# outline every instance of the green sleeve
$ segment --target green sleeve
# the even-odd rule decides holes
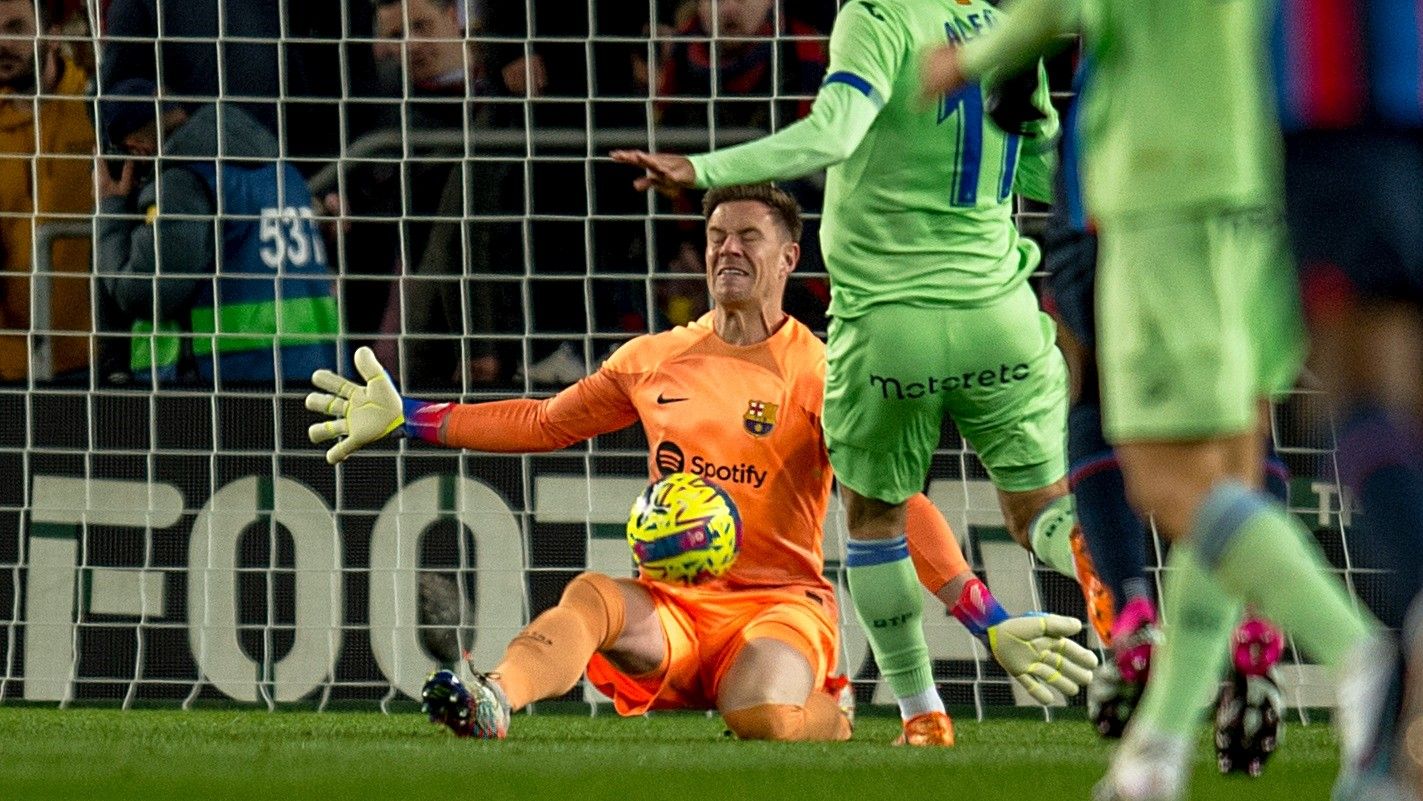
[[[992,77],[991,73],[1003,70],[1010,71],[1026,66],[1034,58],[1054,52],[1067,42],[1062,37],[1076,31],[1080,0],[1018,0],[1006,8],[998,23],[989,34],[969,41],[961,50],[961,68],[969,82]]]
[[[1032,135],[1022,140],[1020,157],[1014,183],[1014,190],[1017,194],[1047,203],[1054,202],[1054,177],[1058,165],[1057,152],[1057,142],[1060,131],[1060,120],[1052,101],[1045,68],[1040,61],[1038,68],[1039,78],[1037,91],[1034,96],[1034,105],[1045,113],[1044,119],[1032,124]]]
[[[854,0],[844,5],[836,19],[830,42],[830,57],[825,80],[827,85],[838,82],[856,88],[881,107],[890,100],[898,77],[913,54],[908,27],[897,8],[866,0]]]
[[[1053,202],[1053,182],[1057,166],[1057,148],[1051,139],[1044,145],[1035,140],[1025,140],[1014,180],[1014,190],[1017,194],[1045,203]]]
[[[709,153],[690,156],[697,187],[702,188],[794,179],[814,173],[848,158],[864,137],[879,110],[869,99],[849,88],[831,85],[822,87],[808,116],[774,134],[754,141]]]
[[[893,9],[868,0],[855,0],[841,9],[832,32],[827,76],[818,93],[809,116],[763,139],[710,153],[691,156],[698,188],[791,179],[807,175],[845,160],[854,152],[892,93],[896,77],[909,57],[909,38],[905,24]]]

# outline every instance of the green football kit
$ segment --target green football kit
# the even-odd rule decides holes
[[[1250,0],[1023,0],[1013,7],[1009,35],[967,43],[961,58],[966,75],[989,75],[1040,54],[1054,38],[1082,30],[1087,74],[1079,104],[1084,196],[1100,237],[1097,301],[1105,431],[1111,441],[1183,439],[1242,433],[1251,427],[1257,398],[1290,388],[1304,359],[1304,338],[1282,216],[1279,136],[1263,75],[1267,4]]]
[[[985,116],[983,93],[977,85],[949,97],[923,99],[918,87],[919,57],[931,46],[972,41],[994,27],[1001,14],[984,0],[856,0],[843,6],[832,32],[828,73],[809,116],[764,139],[691,158],[701,188],[787,179],[828,168],[820,241],[832,283],[824,425],[837,477],[861,494],[895,504],[921,490],[944,415],[951,415],[1000,488],[1016,492],[1045,486],[1065,476],[1066,373],[1050,320],[1041,313],[1026,280],[1041,259],[1035,244],[1020,237],[1012,221],[1012,193],[1050,200],[1057,123],[1043,78],[1035,102],[1047,115],[1029,139],[1001,132]]]
[[[1265,75],[1268,7],[1266,0],[1019,0],[1002,22],[1002,34],[967,44],[959,56],[965,76],[986,78],[1042,55],[1058,37],[1082,32],[1087,74],[1078,107],[1085,198],[1100,238],[1097,289],[1098,345],[1105,431],[1113,443],[1181,442],[1237,436],[1253,431],[1258,398],[1290,387],[1305,354],[1298,291],[1282,224],[1280,141]],[[1302,524],[1266,494],[1233,475],[1219,475],[1198,500],[1188,530],[1173,533],[1163,600],[1165,639],[1152,658],[1150,682],[1099,794],[1116,796],[1142,767],[1143,742],[1172,757],[1158,759],[1154,776],[1168,788],[1176,769],[1185,775],[1202,708],[1216,695],[1231,635],[1244,603],[1284,628],[1309,656],[1336,669],[1365,652],[1375,622],[1357,610]]]

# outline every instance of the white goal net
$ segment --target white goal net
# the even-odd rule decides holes
[[[492,666],[510,637],[585,568],[626,576],[631,566],[621,527],[645,476],[646,442],[635,428],[544,456],[473,456],[395,441],[331,468],[306,437],[303,367],[313,358],[347,366],[354,347],[371,344],[409,395],[433,399],[483,400],[553,392],[591,370],[622,340],[689,321],[706,308],[697,197],[672,201],[632,191],[632,173],[604,156],[615,146],[691,152],[740,142],[798,119],[823,75],[835,0],[649,0],[645,3],[451,0],[0,0],[0,560],[0,702],[308,705],[408,703],[436,662],[435,638],[455,637],[477,666]],[[1037,567],[1007,537],[982,466],[947,429],[927,488],[1006,607],[1084,614],[1076,586]],[[1292,503],[1355,588],[1368,595],[1370,572],[1355,568],[1321,400],[1307,393],[1281,399],[1277,438],[1294,475]],[[978,711],[1027,703],[972,638],[927,595],[929,640],[943,697]],[[828,290],[812,222],[787,299],[789,311],[822,332]],[[843,669],[857,681],[863,701],[890,702],[856,623],[846,617]],[[1290,699],[1307,707],[1327,703],[1327,682],[1313,667],[1291,662],[1284,676]],[[452,582],[462,600],[455,620],[435,620],[417,590],[427,573]],[[788,186],[815,219],[821,184],[815,176]],[[830,520],[827,570],[838,578],[844,531]],[[329,287],[326,294],[275,289],[262,264],[286,281]],[[281,338],[240,329],[264,315],[281,325]],[[144,320],[177,315],[192,325],[157,332]],[[580,687],[563,700],[589,704],[599,697]],[[1043,216],[1024,210],[1020,222],[1031,235]]]

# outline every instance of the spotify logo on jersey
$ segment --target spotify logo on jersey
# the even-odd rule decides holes
[[[767,472],[750,463],[727,465],[713,463],[698,455],[693,455],[689,467],[683,450],[678,445],[670,441],[664,441],[657,446],[654,452],[654,463],[658,472],[659,479],[669,474],[684,471],[721,483],[745,484],[758,489],[762,487],[768,476]]]
[[[668,474],[684,471],[685,457],[680,447],[671,441],[665,441],[656,446],[654,462],[659,472],[659,478]]]

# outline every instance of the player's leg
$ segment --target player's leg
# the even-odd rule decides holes
[[[1030,612],[1016,617],[1008,613],[985,584],[970,569],[947,521],[924,494],[916,494],[907,501],[906,529],[910,554],[921,584],[938,598],[957,620],[986,646],[996,661],[1032,698],[1046,705],[1054,700],[1049,685],[1068,696],[1074,695],[1091,680],[1091,672],[1098,664],[1094,653],[1064,638],[1074,635],[1082,628],[1079,620]],[[1051,673],[1051,681],[1043,682],[1038,675]]]
[[[1167,797],[1181,791],[1195,727],[1224,664],[1227,637],[1245,600],[1285,626],[1312,656],[1336,668],[1370,645],[1372,629],[1328,571],[1317,548],[1301,525],[1259,489],[1262,470],[1256,422],[1256,394],[1287,388],[1301,352],[1283,254],[1270,213],[1252,210],[1184,218],[1132,220],[1104,226],[1099,303],[1103,329],[1114,331],[1102,350],[1106,428],[1122,463],[1129,498],[1173,542],[1164,605],[1167,615],[1166,641],[1154,658],[1152,678],[1140,709],[1105,784],[1120,797]]]
[[[1247,607],[1245,618],[1232,634],[1230,646],[1230,669],[1217,699],[1214,716],[1214,742],[1218,766],[1222,773],[1239,772],[1258,778],[1279,743],[1279,732],[1284,716],[1283,697],[1274,668],[1283,653],[1284,633],[1276,626]],[[1263,490],[1282,506],[1288,508],[1288,471],[1275,449],[1270,431],[1271,403],[1261,402],[1258,415],[1263,445]]]
[[[1120,465],[1102,430],[1099,380],[1096,355],[1096,310],[1097,236],[1061,223],[1051,235],[1052,248],[1045,254],[1050,276],[1044,303],[1058,321],[1058,344],[1068,365],[1070,393],[1067,448],[1070,490],[1075,500],[1081,547],[1085,547],[1101,583],[1108,589],[1106,603],[1088,603],[1088,613],[1100,638],[1112,655],[1098,667],[1087,690],[1088,720],[1103,737],[1119,738],[1133,714],[1146,682],[1152,648],[1159,639],[1153,587],[1146,575],[1146,526],[1127,501]]]
[[[1085,545],[1099,579],[1110,590],[1114,615],[1113,624],[1126,607],[1154,610],[1154,589],[1146,574],[1146,526],[1127,501],[1119,460],[1103,434],[1096,358],[1093,340],[1081,341],[1077,332],[1065,325],[1059,328],[1059,342],[1069,366],[1073,389],[1068,415],[1068,479]],[[1142,621],[1154,617],[1154,611],[1130,615],[1121,633],[1127,635]],[[1118,634],[1110,631],[1105,641],[1109,646]],[[1091,303],[1091,297],[1079,302]]]
[[[918,719],[933,720],[937,728],[947,729],[947,716],[935,686],[922,627],[922,596],[910,558],[905,532],[905,500],[921,490],[939,430],[940,410],[937,381],[932,391],[925,370],[935,363],[942,344],[931,337],[905,338],[904,331],[936,331],[934,310],[882,305],[861,317],[832,319],[827,346],[827,377],[823,419],[827,442],[845,506],[849,536],[846,571],[851,597],[882,674],[898,700],[902,718],[908,723]]]
[[[944,406],[966,441],[974,447],[996,487],[1006,526],[1014,540],[1059,572],[1086,584],[1097,581],[1086,557],[1079,561],[1071,543],[1076,522],[1073,500],[1068,492],[1065,445],[1068,378],[1064,359],[1055,342],[1055,324],[1040,309],[1034,293],[1024,284],[993,304],[977,308],[953,310],[946,323],[947,376],[942,379]]]
[[[743,624],[729,646],[729,661],[715,681],[716,704],[731,730],[740,738],[791,741],[834,741],[850,739],[852,721],[826,687],[826,679],[835,664],[838,642],[835,624],[820,605],[792,593],[793,597],[768,607]]]
[[[1068,365],[1071,389],[1068,422],[1069,487],[1075,499],[1081,538],[1099,578],[1108,591],[1110,607],[1103,612],[1089,603],[1088,612],[1100,638],[1112,655],[1097,668],[1087,692],[1088,717],[1095,730],[1104,737],[1119,738],[1131,718],[1147,681],[1151,652],[1159,638],[1153,586],[1146,575],[1146,526],[1127,501],[1119,460],[1102,432],[1099,381],[1095,348],[1095,310],[1096,236],[1083,235],[1054,256],[1057,268],[1051,272],[1051,304],[1059,321],[1058,342]]]
[[[973,573],[949,524],[929,499],[921,493],[913,496],[906,502],[905,525],[907,544],[913,566],[922,587],[941,600],[948,609],[953,610]]]
[[[935,596],[964,627],[977,637],[986,638],[988,629],[1010,617],[983,582],[972,571],[948,522],[925,495],[919,493],[907,500],[905,529],[910,557],[921,586]]]
[[[513,711],[540,699],[563,695],[576,685],[594,652],[601,653],[618,669],[630,675],[643,675],[658,668],[667,653],[667,639],[652,597],[644,587],[632,581],[618,581],[598,573],[582,573],[566,587],[558,604],[538,616],[511,641],[500,663],[491,673],[503,688]]]
[[[1115,615],[1111,593],[1097,575],[1092,558],[1087,549],[1081,527],[1077,523],[1076,499],[1069,491],[1066,477],[1033,489],[1012,492],[998,487],[999,504],[1010,533],[1019,544],[1034,554],[1037,559],[1078,584],[1085,600],[1089,620],[1100,639],[1109,643]],[[988,439],[980,432],[972,436],[976,448]],[[1022,426],[1022,432],[1041,431],[1035,426]],[[1005,471],[1000,467],[995,481],[1001,481]],[[1010,437],[1021,436],[1017,432],[1006,435]]]
[[[1044,264],[1049,274],[1044,294],[1044,306],[1057,321],[1058,344],[1068,366],[1069,381],[1068,440],[1069,489],[1073,493],[1083,541],[1100,581],[1109,589],[1115,613],[1138,597],[1144,600],[1136,605],[1151,604],[1152,587],[1146,576],[1145,527],[1126,500],[1119,464],[1102,431],[1096,347],[1097,337],[1096,292],[1098,237],[1073,222],[1069,210],[1074,207],[1065,188],[1060,199],[1062,207],[1049,223],[1045,238]],[[1103,641],[1112,639],[1110,630]]]
[[[922,626],[922,596],[907,546],[905,503],[892,504],[859,494],[841,479],[841,494],[845,507],[850,538],[847,544],[846,575],[856,612],[873,650],[878,668],[896,697],[905,728],[905,742],[912,745],[952,745],[952,728],[934,680]],[[920,728],[928,733],[916,740]]]
[[[850,739],[851,731],[850,720],[832,695],[815,687],[810,666],[800,652],[786,643],[774,638],[758,638],[746,644],[722,681],[717,704],[730,730],[740,738],[785,741],[837,741]]]
[[[643,675],[655,670],[664,662],[668,648],[666,635],[651,594],[641,585],[592,572],[579,574],[566,586],[558,604],[540,614],[510,642],[499,664],[486,674],[478,674],[470,688],[472,716],[446,716],[440,720],[460,734],[502,738],[507,730],[510,713],[535,701],[565,694],[577,684],[594,653],[602,652],[608,660],[628,675]]]

